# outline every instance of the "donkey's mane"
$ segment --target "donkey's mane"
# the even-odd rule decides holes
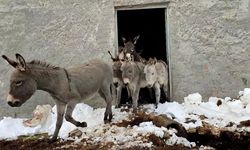
[[[61,68],[56,66],[46,63],[48,62],[44,62],[39,60],[31,60],[33,61],[29,62],[29,64],[34,65],[35,65],[48,68],[53,69],[57,69]]]

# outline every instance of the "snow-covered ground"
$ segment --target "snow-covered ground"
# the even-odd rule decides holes
[[[148,105],[142,106],[149,112],[153,112],[157,114],[165,114],[173,118],[187,129],[202,126],[202,122],[200,118],[201,115],[206,117],[203,121],[220,128],[226,127],[229,123],[233,123],[234,125],[230,127],[230,130],[244,130],[250,132],[250,128],[248,127],[237,128],[237,126],[241,121],[250,120],[250,89],[245,89],[239,92],[240,97],[238,100],[227,97],[223,99],[222,98],[210,97],[207,102],[203,102],[202,97],[199,93],[191,94],[184,98],[184,103],[181,104],[176,102],[167,102],[159,105],[156,110],[153,105]],[[87,121],[88,127],[84,128],[79,128],[83,133],[80,139],[76,139],[76,142],[84,138],[92,139],[93,142],[113,142],[116,144],[126,143],[126,146],[138,145],[150,147],[153,143],[145,143],[143,137],[152,133],[159,137],[163,137],[165,132],[172,136],[165,142],[170,145],[178,144],[182,144],[188,147],[194,147],[196,144],[182,137],[178,137],[175,133],[178,132],[174,129],[168,129],[164,127],[157,127],[151,122],[144,122],[137,126],[129,127],[120,127],[103,123],[103,116],[105,109],[103,108],[95,109],[85,104],[78,104],[73,113],[74,118],[79,121]],[[28,119],[24,118],[16,118],[6,117],[0,121],[0,139],[14,139],[21,135],[31,135],[41,133],[49,133],[49,136],[53,134],[55,128],[56,116],[56,107],[53,107],[52,111],[48,116],[46,121],[42,124],[35,127],[27,127],[22,122]],[[62,127],[60,130],[59,136],[64,139],[68,139],[68,133],[76,129],[74,125],[64,120]],[[121,109],[113,109],[114,118],[111,122],[119,122],[128,118],[131,112],[121,111]],[[186,122],[188,119],[193,121]]]

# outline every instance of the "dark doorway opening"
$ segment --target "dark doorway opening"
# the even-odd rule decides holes
[[[140,34],[140,37],[136,45],[136,52],[142,52],[141,55],[143,58],[147,59],[151,57],[155,57],[166,62],[167,63],[166,37],[165,8],[159,8],[155,9],[148,9],[126,10],[118,10],[117,13],[118,38],[118,45],[123,46],[122,36],[127,39],[131,39]],[[153,99],[150,95],[149,90],[146,88],[140,89],[139,103],[155,103],[154,89],[153,91]],[[128,102],[128,98],[127,93],[125,89],[123,89],[121,103],[124,104]],[[161,98],[161,102],[165,102],[167,100],[166,96],[162,91]]]

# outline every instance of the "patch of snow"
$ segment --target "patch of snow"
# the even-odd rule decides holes
[[[250,127],[244,127],[240,128],[236,126],[242,121],[250,120],[250,89],[244,89],[244,91],[239,92],[240,96],[239,100],[233,99],[229,97],[224,98],[210,97],[207,102],[202,102],[202,96],[198,93],[191,94],[184,98],[184,103],[170,102],[159,104],[156,110],[153,104],[143,106],[143,109],[148,113],[164,114],[182,124],[187,129],[194,128],[202,126],[202,122],[206,122],[217,127],[225,128],[230,123],[234,123],[234,125],[227,128],[233,131],[246,131],[250,132]],[[79,139],[75,139],[75,142],[80,141],[84,138],[88,138],[94,143],[113,142],[118,145],[123,145],[123,148],[134,146],[151,147],[152,143],[148,142],[144,137],[150,134],[154,134],[160,138],[164,137],[165,132],[171,135],[170,139],[166,140],[166,143],[170,145],[178,144],[182,144],[188,147],[194,147],[196,144],[187,140],[186,138],[176,136],[176,130],[163,127],[157,127],[151,122],[145,122],[141,123],[137,126],[120,127],[108,124],[104,124],[103,119],[105,108],[94,109],[87,105],[82,103],[77,105],[73,112],[73,118],[81,122],[83,121],[87,122],[87,128],[78,128],[64,119],[64,120],[58,136],[64,139],[68,139],[68,133],[76,129],[81,130],[83,134]],[[56,111],[56,107],[53,107],[45,122],[35,127],[30,127],[24,126],[23,122],[27,118],[18,118],[4,117],[0,122],[0,139],[14,139],[21,135],[30,135],[47,132],[50,136],[54,133],[57,116]],[[114,116],[112,122],[113,123],[128,119],[131,112],[122,111],[113,107],[112,109]]]
[[[165,102],[167,103],[159,104],[158,103],[158,107],[155,111],[156,113],[161,114],[165,114],[169,116],[170,114],[170,116],[174,116],[179,121],[184,122],[186,117],[187,117],[187,114],[182,105],[176,102]]]
[[[187,104],[192,104],[190,105],[195,104],[200,104],[202,101],[202,96],[198,93],[193,93],[195,94],[190,94],[186,97],[184,97],[184,103]]]
[[[167,129],[157,127],[151,122],[143,122],[142,124],[141,122],[139,126],[135,126],[133,127],[135,131],[140,133],[144,133],[144,135],[148,134],[149,133],[155,134],[157,136],[163,138],[164,134],[164,130],[165,130]]]
[[[196,146],[195,142],[189,142],[186,138],[180,137],[179,138],[176,134],[172,134],[172,135],[169,140],[168,140],[165,142],[169,145],[172,145],[181,144],[187,147],[191,147],[189,148],[194,147]]]
[[[250,88],[245,88],[244,91],[240,91],[239,93],[240,97],[240,99],[243,103],[245,105],[250,104]]]
[[[25,135],[29,135],[37,133],[37,132],[41,126],[33,127],[35,128],[24,126],[23,123],[23,119],[18,119],[20,118],[15,119],[10,117],[4,117],[0,122],[0,139],[15,139],[18,137],[16,136]]]

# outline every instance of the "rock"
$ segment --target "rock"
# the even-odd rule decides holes
[[[34,118],[23,121],[23,124],[26,126],[33,127],[44,124],[46,121],[48,116],[51,112],[52,108],[51,105],[47,104],[48,105],[37,105],[36,109],[33,112],[33,117]]]
[[[139,112],[137,115],[141,116],[143,119],[143,120],[148,121],[152,121],[154,125],[158,126],[159,127],[174,128],[179,132],[176,135],[184,137],[187,137],[187,133],[184,127],[179,123],[170,118],[166,115],[162,114],[157,116],[157,115],[153,113],[149,114],[147,114],[144,112]]]
[[[76,138],[76,137],[79,138],[82,136],[83,132],[81,130],[77,129],[74,130],[70,132],[69,133],[69,137]]]
[[[249,127],[250,125],[250,120],[244,120],[246,121],[241,121],[239,126],[241,127],[244,126]]]

